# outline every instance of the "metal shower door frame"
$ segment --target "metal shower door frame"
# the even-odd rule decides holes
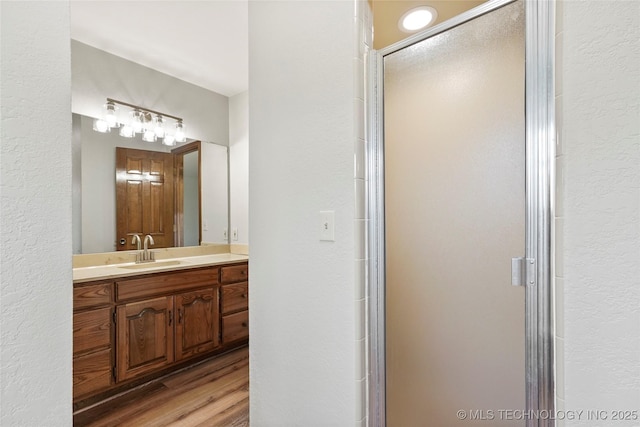
[[[555,0],[523,0],[525,4],[525,91],[526,177],[525,238],[524,259],[534,259],[534,285],[525,285],[525,362],[526,409],[532,416],[527,421],[527,427],[551,427],[555,425],[552,415],[555,411],[555,363],[554,352],[555,324],[553,305],[553,279],[552,246],[555,185],[555,102],[554,98],[555,34]],[[454,18],[379,51],[371,50],[368,67],[369,75],[367,94],[370,101],[367,112],[369,139],[367,150],[367,205],[370,219],[368,229],[368,252],[369,340],[368,351],[369,375],[368,426],[381,427],[386,426],[385,303],[384,153],[384,115],[383,108],[384,80],[383,61],[386,56],[509,4],[517,0],[492,0]]]

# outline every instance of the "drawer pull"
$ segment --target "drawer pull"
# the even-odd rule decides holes
[[[246,299],[247,298],[247,294],[245,293],[244,293],[241,295],[243,296],[241,297]]]
[[[241,325],[243,327],[247,327],[248,326],[247,322],[242,322]]]

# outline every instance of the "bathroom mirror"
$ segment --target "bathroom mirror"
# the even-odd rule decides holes
[[[93,118],[73,113],[73,235],[74,254],[98,253],[116,251],[120,243],[117,235],[116,182],[116,147],[169,153],[173,152],[176,156],[180,171],[181,182],[175,198],[176,238],[173,246],[196,246],[201,243],[212,244],[227,244],[225,231],[228,227],[228,208],[229,204],[228,183],[228,147],[206,142],[194,143],[190,141],[177,147],[168,147],[158,143],[143,142],[138,138],[122,138],[117,132],[100,133],[93,130]]]

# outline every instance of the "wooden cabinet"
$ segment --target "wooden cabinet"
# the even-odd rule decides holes
[[[97,282],[74,285],[74,400],[79,401],[97,395],[106,396],[176,367],[185,367],[189,359],[215,354],[245,344],[248,338],[248,264],[243,263],[221,266],[207,267],[141,275],[117,279],[112,282]]]
[[[219,337],[218,288],[214,289],[206,289],[177,295],[174,300],[177,313],[177,319],[175,339],[175,355],[176,361],[207,352],[219,346]]]
[[[219,302],[218,267],[213,267],[167,273],[159,273],[137,278],[125,279],[116,281],[117,297],[117,378],[119,382],[153,372],[185,359],[210,352],[219,346]],[[142,301],[127,302],[144,298]]]
[[[249,335],[248,320],[248,264],[241,264],[232,266],[222,267],[220,274],[222,286],[221,285],[222,302],[221,300],[222,323],[222,342],[225,344],[247,339]]]
[[[119,381],[135,377],[164,367],[173,362],[173,297],[160,297],[139,302],[125,304],[117,306],[117,377]]]
[[[73,393],[74,399],[107,389],[113,384],[112,359],[113,325],[112,321],[113,309],[112,284],[107,282],[91,283],[74,288],[73,341]]]

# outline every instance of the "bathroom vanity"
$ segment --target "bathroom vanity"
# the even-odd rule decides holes
[[[74,406],[81,407],[175,370],[248,343],[248,257],[244,255],[216,254],[164,260],[146,264],[127,263],[74,268],[73,361],[73,390]]]

